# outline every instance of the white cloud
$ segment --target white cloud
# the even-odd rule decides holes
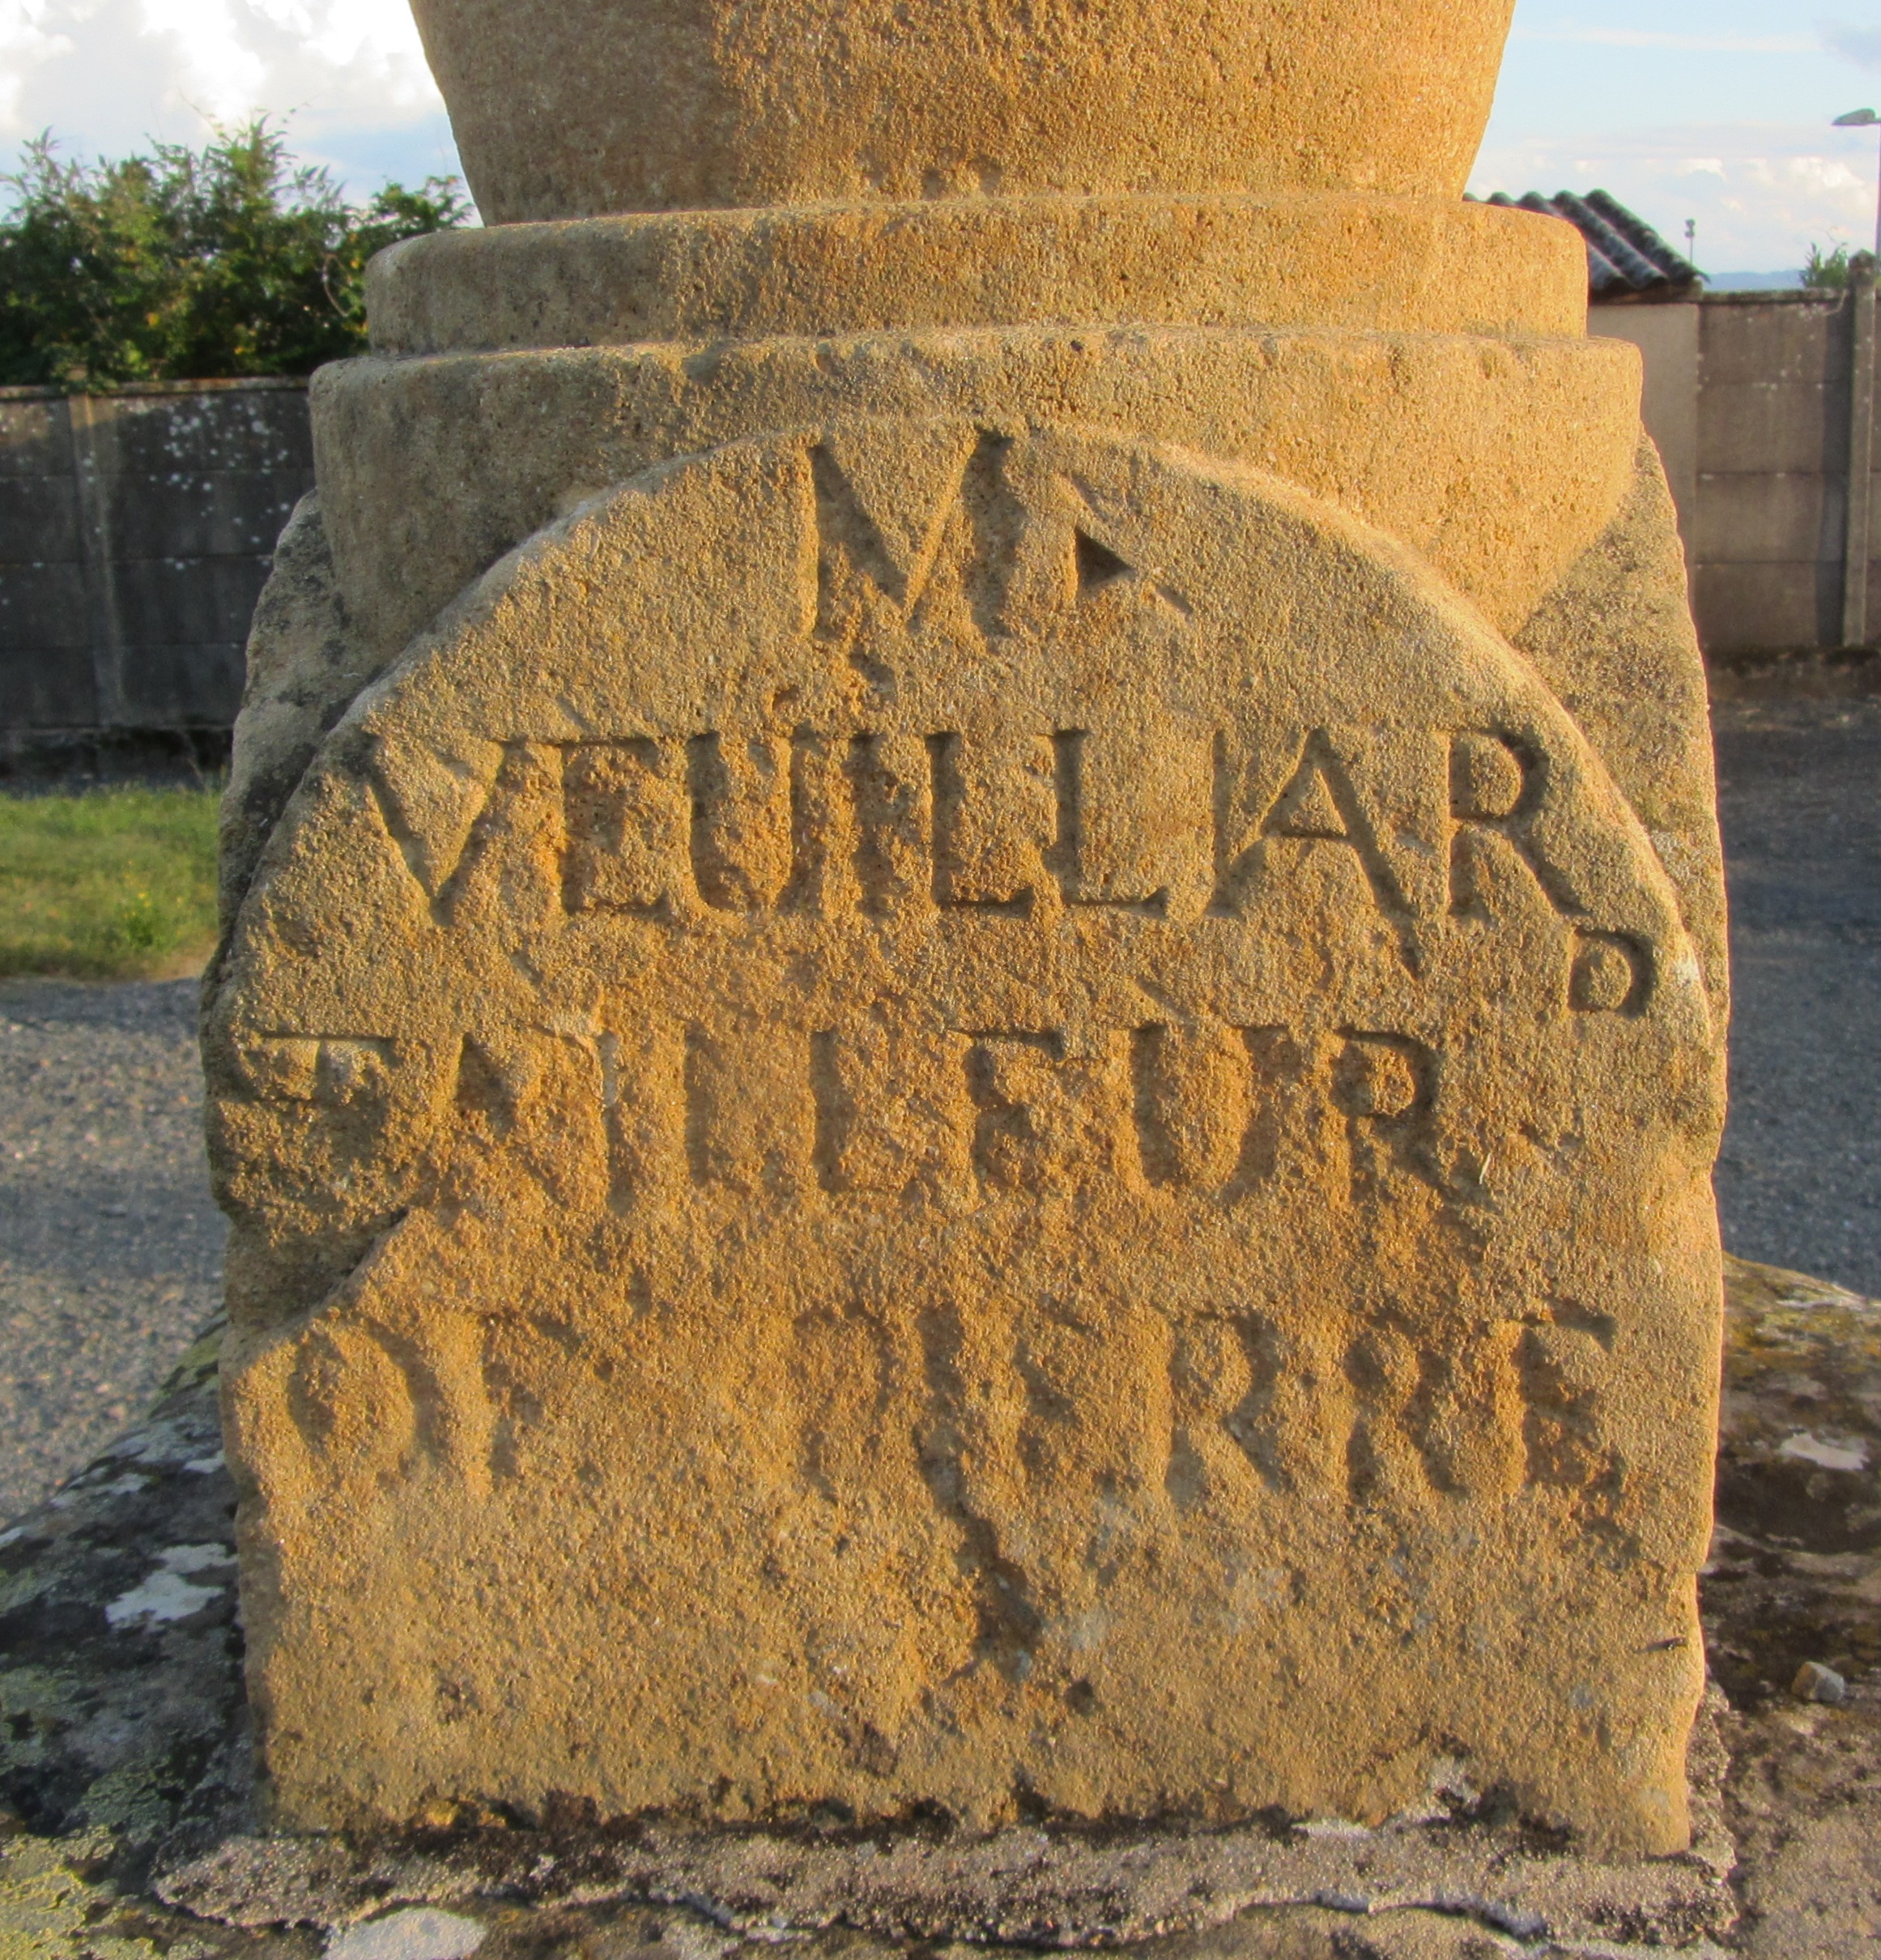
[[[233,9],[223,0],[141,0],[141,24],[145,37],[168,40],[179,91],[193,106],[218,120],[231,120],[261,100],[267,79],[266,63],[240,36]]]
[[[1781,271],[1799,267],[1810,242],[1866,244],[1874,236],[1876,193],[1873,138],[1852,146],[1820,126],[1730,126],[1584,134],[1560,141],[1504,141],[1485,147],[1470,184],[1476,194],[1606,189],[1675,243],[1682,245],[1686,219],[1697,221],[1697,262],[1712,271]]]
[[[287,118],[296,152],[333,164],[361,191],[388,173],[411,177],[457,169],[441,108],[408,8],[398,0],[0,0],[0,143],[15,143],[49,126],[69,153],[122,155],[154,138],[199,143],[211,122],[229,123],[262,112]]]
[[[6,0],[0,6],[0,126],[9,126],[19,116],[20,102],[36,70],[45,63],[73,53],[76,45],[69,36],[48,27],[45,19],[50,10],[45,0]]]

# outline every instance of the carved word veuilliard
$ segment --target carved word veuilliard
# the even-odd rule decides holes
[[[1014,738],[975,739],[956,731],[745,735],[713,730],[683,739],[632,735],[594,741],[493,744],[479,815],[464,828],[455,860],[436,866],[411,834],[389,769],[381,762],[372,778],[380,811],[446,924],[455,894],[516,799],[545,795],[558,811],[563,913],[679,926],[771,915],[1027,918],[1046,906],[1117,918],[1253,919],[1275,865],[1317,854],[1347,867],[1355,890],[1399,938],[1406,965],[1415,971],[1420,934],[1492,918],[1497,885],[1525,885],[1576,931],[1567,998],[1577,1011],[1642,1013],[1654,986],[1654,952],[1636,935],[1603,928],[1541,840],[1550,773],[1545,755],[1519,735],[1474,730],[1432,734],[1428,742],[1428,806],[1394,835],[1364,779],[1362,745],[1321,727],[1290,741],[1283,772],[1223,733],[1152,765],[1127,742],[1078,726]]]

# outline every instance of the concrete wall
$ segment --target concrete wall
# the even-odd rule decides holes
[[[1700,635],[1708,655],[1721,661],[1836,649],[1841,645],[1848,480],[1853,308],[1841,297],[1720,294],[1681,303],[1595,307],[1590,330],[1635,342],[1645,357],[1645,421],[1661,448],[1680,515]],[[1869,539],[1870,620],[1881,620],[1881,534]]]
[[[240,703],[246,630],[275,539],[296,499],[313,484],[312,452],[304,383],[265,380],[156,385],[101,397],[65,397],[49,390],[0,388],[0,733],[12,740],[74,733],[228,728]]]

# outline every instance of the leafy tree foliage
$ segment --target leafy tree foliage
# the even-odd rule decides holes
[[[1849,283],[1851,249],[1845,242],[1827,251],[1819,244],[1811,244],[1802,276],[1802,285],[1811,289],[1845,290]]]
[[[466,222],[471,210],[453,179],[430,178],[416,191],[389,182],[365,207],[349,206],[326,169],[296,165],[280,130],[258,118],[194,151],[182,145],[154,144],[151,155],[87,163],[63,161],[49,133],[27,147],[19,173],[0,181],[13,191],[11,208],[0,221],[0,384],[50,384],[82,392],[148,380],[302,373],[364,347],[364,269],[372,253],[402,239]]]

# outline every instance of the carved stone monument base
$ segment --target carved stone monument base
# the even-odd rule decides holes
[[[1709,1173],[1722,1107],[1723,921],[1702,682],[1670,503],[1639,423],[1634,351],[1583,339],[1580,242],[1550,219],[1476,208],[1383,162],[1102,183],[1021,74],[1000,195],[825,184],[822,144],[862,100],[839,75],[791,177],[735,22],[698,0],[700,170],[724,103],[770,208],[623,211],[642,128],[594,131],[594,175],[548,144],[541,180],[503,177],[481,87],[444,59],[493,210],[612,213],[417,242],[374,270],[375,354],[323,373],[314,392],[320,496],[296,520],[257,628],[224,859],[231,926],[206,1010],[215,1148],[232,1220],[227,1420],[239,1485],[250,1678],[275,1817],[292,1826],[400,1824],[480,1803],[522,1817],[904,1821],[1385,1819],[1424,1800],[1442,1766],[1597,1847],[1666,1851],[1687,1842],[1685,1742],[1704,1676],[1694,1584],[1707,1539],[1721,1297]],[[473,69],[510,29],[466,0]]]

